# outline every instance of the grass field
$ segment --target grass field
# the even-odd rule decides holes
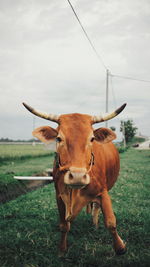
[[[104,227],[102,216],[100,216],[100,223],[97,231],[92,224],[91,216],[86,214],[84,209],[73,223],[68,238],[69,248],[65,258],[61,259],[57,257],[57,248],[60,236],[58,225],[58,213],[56,205],[54,187],[53,183],[49,185],[32,192],[21,196],[14,200],[0,206],[0,267],[66,267],[77,266],[92,267],[107,266],[116,267],[139,266],[148,267],[150,263],[150,238],[149,234],[150,226],[150,217],[149,206],[150,202],[149,185],[150,161],[150,151],[141,151],[131,149],[121,154],[121,171],[120,176],[116,184],[110,193],[113,203],[114,210],[117,217],[118,229],[121,236],[127,243],[127,254],[120,256],[116,256],[113,250],[111,237]],[[32,171],[39,168],[45,168],[52,161],[52,157],[47,157],[33,159],[23,160],[14,166],[15,173],[26,173],[31,166]]]

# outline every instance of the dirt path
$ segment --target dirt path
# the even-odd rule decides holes
[[[144,142],[138,145],[140,146],[135,149],[143,150],[147,149],[145,150],[149,149],[150,151],[150,138]]]

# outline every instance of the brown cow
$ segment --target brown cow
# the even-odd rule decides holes
[[[93,222],[97,227],[98,221],[98,216],[100,208],[101,208],[104,218],[105,225],[112,235],[114,247],[116,254],[124,254],[126,250],[125,244],[124,243],[118,234],[116,228],[116,219],[113,211],[110,197],[108,193],[116,181],[119,173],[119,156],[115,146],[110,142],[116,138],[115,133],[109,129],[105,128],[99,128],[95,130],[92,128],[92,124],[108,120],[119,114],[124,108],[126,103],[114,112],[103,116],[93,116],[77,113],[57,116],[40,112],[23,103],[24,105],[29,111],[38,116],[58,123],[57,129],[47,126],[39,127],[33,131],[33,135],[43,142],[48,143],[56,138],[56,142],[57,155],[54,162],[53,175],[56,191],[56,196],[58,208],[60,216],[60,229],[61,233],[60,252],[63,253],[67,250],[67,234],[70,228],[70,224],[82,209],[86,205],[88,212],[92,202],[93,212]]]

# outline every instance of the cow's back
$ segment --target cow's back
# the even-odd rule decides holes
[[[95,157],[95,165],[96,173],[100,173],[99,174],[100,179],[106,179],[107,189],[110,190],[116,181],[119,173],[120,165],[119,155],[118,151],[114,145],[114,144],[110,142],[105,144],[101,144],[97,142],[94,142],[93,146],[93,150]]]

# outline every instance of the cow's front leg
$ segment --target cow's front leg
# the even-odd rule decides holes
[[[119,255],[124,254],[126,251],[126,247],[124,243],[118,234],[116,228],[116,220],[112,207],[112,205],[110,197],[108,194],[107,190],[104,190],[102,194],[101,202],[103,215],[104,215],[104,220],[106,228],[109,230],[112,235],[114,247],[116,254]]]
[[[67,250],[67,234],[70,228],[70,222],[61,222],[60,225],[61,237],[59,249],[59,255],[60,257],[64,256],[64,255]]]
[[[69,232],[70,228],[70,222],[67,222],[65,218],[66,212],[65,204],[64,203],[60,197],[57,197],[57,202],[60,218],[60,223],[59,225],[61,234],[61,238],[59,248],[59,255],[60,257],[64,255],[67,250],[67,233]]]

